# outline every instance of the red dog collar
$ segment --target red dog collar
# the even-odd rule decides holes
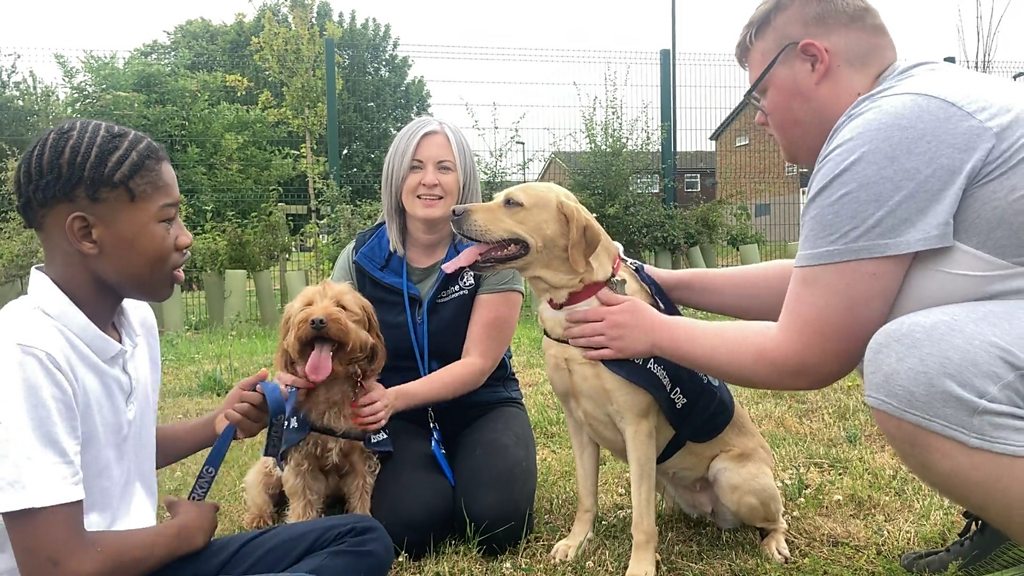
[[[553,310],[559,310],[566,306],[570,306],[581,302],[597,294],[603,288],[607,286],[607,281],[605,282],[598,282],[585,285],[579,290],[569,294],[568,298],[562,303],[555,303],[549,299],[548,304]],[[621,266],[621,258],[618,254],[613,264],[612,274],[610,278],[615,278],[619,271]]]

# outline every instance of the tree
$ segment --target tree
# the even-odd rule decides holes
[[[16,165],[16,159],[11,149],[0,141],[0,156],[7,156],[6,160],[0,161],[0,284],[25,277],[32,266],[43,261],[41,245],[34,231],[25,227],[16,210],[16,200],[13,193],[13,176]]]
[[[614,75],[605,77],[605,93],[602,100],[594,95],[582,113],[582,132],[575,137],[582,150],[570,172],[570,188],[595,216],[612,238],[620,242],[630,256],[639,257],[642,252],[660,248],[675,250],[681,246],[679,212],[675,207],[665,207],[657,188],[647,185],[651,180],[657,181],[657,131],[650,127],[646,109],[641,109],[638,117],[629,117],[619,93],[616,79]]]
[[[266,206],[278,204],[282,184],[300,174],[293,155],[280,146],[282,127],[274,122],[270,115],[257,107],[222,101],[219,95],[236,91],[231,84],[232,76],[210,72],[191,72],[183,69],[168,54],[149,47],[129,54],[123,61],[116,55],[86,54],[76,65],[64,59],[59,60],[67,90],[66,102],[71,115],[111,120],[146,132],[165,145],[177,172],[179,184],[186,202],[185,221],[189,227],[199,230],[208,222],[222,222],[231,216],[247,217]]]
[[[40,80],[32,70],[25,74],[20,71],[18,65],[19,56],[15,54],[6,55],[0,52],[0,164],[15,157],[29,145],[32,139],[40,131],[51,125],[64,114],[62,101],[55,87]]]
[[[239,15],[229,24],[215,24],[203,19],[189,21],[169,31],[166,41],[151,42],[125,54],[86,53],[81,59],[57,58],[63,75],[59,90],[17,70],[17,57],[0,54],[0,162],[14,158],[37,132],[66,116],[87,116],[120,123],[146,132],[168,148],[186,204],[183,215],[189,227],[199,232],[229,221],[248,226],[252,217],[283,201],[295,202],[288,192],[297,191],[298,202],[311,205],[312,238],[335,233],[341,240],[379,213],[378,182],[384,154],[396,131],[414,117],[429,112],[429,96],[422,78],[410,76],[411,62],[397,53],[398,44],[389,26],[339,13],[335,22],[329,3],[312,0],[275,0],[261,5],[252,19]],[[326,120],[323,41],[326,36],[338,39],[340,135],[344,187],[335,186],[326,177]]]
[[[985,73],[989,72],[996,55],[999,30],[1012,0],[974,0],[972,10],[967,13],[972,22],[965,25],[963,4],[959,2],[957,7],[958,15],[957,28],[961,59],[968,67]]]
[[[252,42],[254,57],[270,78],[281,85],[282,95],[278,99],[267,89],[260,96],[260,104],[269,113],[280,117],[303,136],[305,143],[301,146],[302,164],[306,179],[311,220],[316,221],[317,206],[316,191],[323,179],[323,157],[317,158],[315,147],[325,134],[326,110],[324,89],[325,77],[322,34],[337,37],[341,35],[331,22],[323,23],[324,31],[316,18],[324,12],[316,8],[311,0],[290,0],[287,10],[289,18],[286,23],[274,17],[274,11],[263,11],[262,31]]]
[[[489,200],[494,194],[515,182],[520,182],[523,178],[519,175],[525,173],[526,165],[525,152],[519,148],[521,142],[520,125],[526,115],[522,115],[508,128],[499,127],[498,111],[496,105],[491,108],[491,126],[483,127],[472,108],[467,105],[467,110],[472,122],[472,127],[487,147],[487,155],[476,154],[482,192],[484,201]]]
[[[149,59],[160,58],[172,62],[183,70],[193,73],[235,74],[245,76],[257,81],[256,74],[257,70],[251,49],[252,39],[262,32],[267,12],[275,19],[287,18],[271,5],[263,5],[251,21],[239,14],[231,24],[215,24],[205,18],[189,20],[177,26],[167,34],[166,42],[153,42],[144,46],[139,53]]]
[[[406,57],[398,55],[398,40],[392,38],[390,25],[381,25],[376,19],[365,19],[360,22],[354,11],[347,15],[339,14],[338,25],[341,30],[341,38],[337,45],[339,60],[339,76],[343,79],[338,94],[340,165],[340,179],[343,186],[349,189],[353,200],[379,199],[379,180],[385,154],[395,133],[413,118],[429,112],[429,95],[422,77],[410,77],[411,61]]]

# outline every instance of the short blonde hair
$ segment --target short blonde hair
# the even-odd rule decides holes
[[[382,212],[381,217],[386,227],[391,249],[401,257],[405,254],[404,248],[406,231],[405,209],[402,203],[402,187],[410,171],[415,150],[422,138],[429,134],[438,133],[445,135],[453,150],[460,188],[457,204],[481,202],[480,181],[472,149],[466,137],[456,126],[429,116],[422,116],[413,120],[400,130],[393,140],[385,157],[382,170],[381,191]]]
[[[813,30],[837,28],[858,29],[876,35],[880,34],[889,39],[889,33],[877,10],[865,0],[764,0],[756,9],[743,29],[736,46],[735,55],[739,65],[746,70],[750,53],[754,45],[772,26],[779,16],[791,10],[799,15],[801,27]],[[797,38],[791,38],[786,41],[800,40]]]

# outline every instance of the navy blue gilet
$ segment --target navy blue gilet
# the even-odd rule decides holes
[[[387,353],[387,360],[378,380],[383,386],[389,387],[420,378],[407,323],[402,284],[405,261],[391,250],[385,225],[380,223],[357,234],[353,248],[356,287],[373,305],[377,314]],[[482,277],[466,268],[451,274],[443,274],[429,296],[428,315],[429,367],[432,372],[461,358],[473,305]],[[509,347],[495,369],[480,387],[470,393],[445,403],[445,407],[478,405],[511,400],[522,400],[522,393],[511,363],[512,353]],[[407,290],[417,336],[422,332],[422,314],[424,297],[410,281]],[[457,239],[449,249],[444,261],[450,260],[471,244]]]
[[[661,464],[678,452],[688,441],[707,442],[722,433],[732,420],[734,413],[734,400],[726,384],[717,379],[677,364],[661,357],[654,356],[641,358],[601,361],[609,370],[640,387],[652,395],[676,432],[658,456],[657,463]],[[679,310],[656,281],[645,272],[642,264],[628,259],[623,259],[650,291],[656,302],[655,306],[663,313],[671,315],[680,315]]]

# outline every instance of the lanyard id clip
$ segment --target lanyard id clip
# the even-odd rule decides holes
[[[428,409],[428,415],[431,431],[431,449],[442,470],[451,486],[455,487],[455,479],[451,468],[448,462],[443,444],[439,427],[436,423],[432,409]]]

